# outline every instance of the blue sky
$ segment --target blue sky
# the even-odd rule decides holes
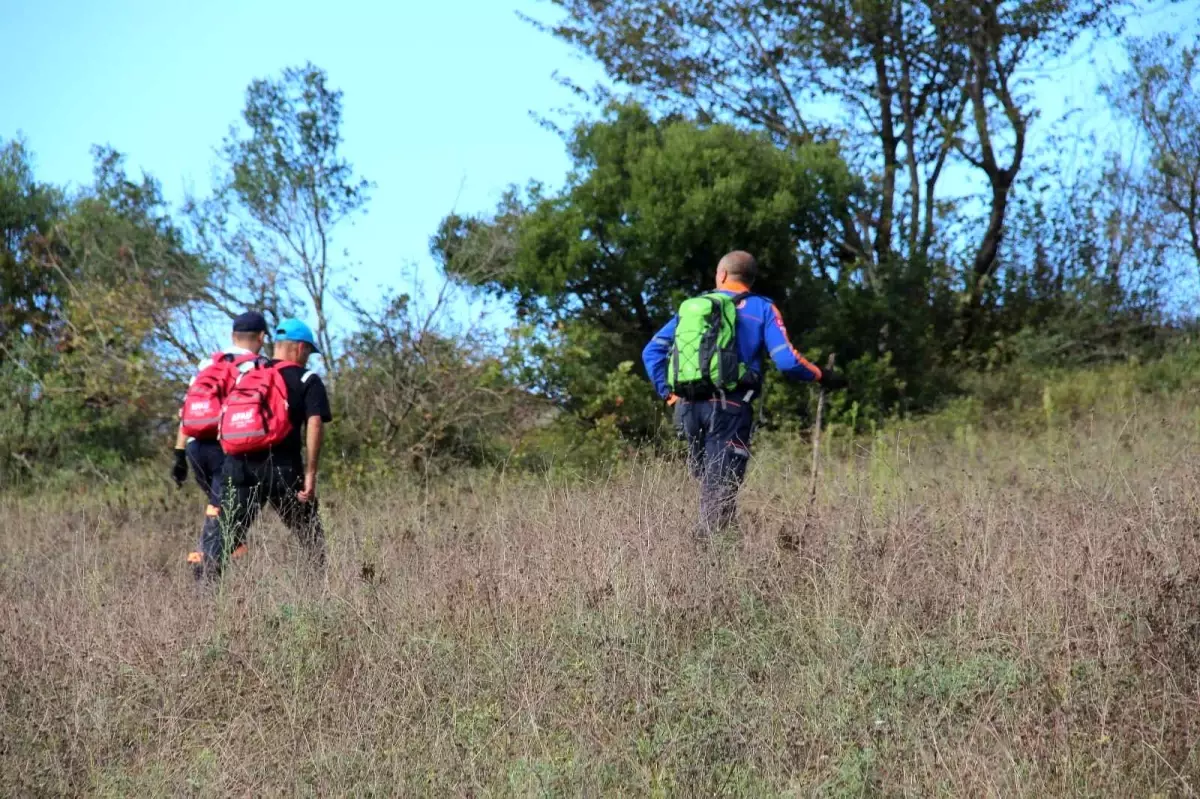
[[[558,184],[569,165],[561,141],[531,118],[531,112],[549,114],[573,99],[551,76],[558,69],[589,85],[601,74],[567,47],[517,18],[518,9],[543,19],[554,12],[549,3],[536,0],[345,0],[337,4],[322,0],[212,1],[186,4],[146,0],[0,0],[0,22],[9,73],[0,84],[0,138],[22,133],[34,154],[38,178],[61,185],[88,181],[91,144],[108,144],[127,154],[131,166],[157,176],[170,199],[178,201],[188,188],[204,194],[218,144],[239,114],[248,82],[310,59],[327,70],[333,85],[345,90],[344,151],[362,175],[378,183],[367,213],[338,239],[361,267],[360,292],[382,284],[406,289],[406,265],[417,263],[426,277],[433,271],[426,244],[440,219],[451,210],[480,211],[492,207],[507,184],[537,179]],[[1036,93],[1046,113],[1035,134],[1072,105],[1095,111],[1097,78],[1119,62],[1119,51],[1111,47],[1078,55],[1042,78]],[[1194,27],[1196,3],[1190,2],[1131,26],[1138,33]]]
[[[87,182],[91,173],[90,145],[106,143],[127,154],[130,166],[156,175],[170,200],[180,200],[188,188],[202,194],[208,187],[216,147],[240,113],[247,83],[310,60],[327,70],[332,84],[344,91],[344,151],[360,173],[377,184],[367,214],[340,233],[339,242],[361,266],[361,291],[383,284],[405,288],[405,265],[417,262],[429,274],[428,238],[451,209],[478,211],[492,207],[507,184],[537,178],[558,183],[569,166],[560,138],[537,124],[530,112],[549,113],[573,101],[551,76],[557,68],[593,81],[601,74],[561,44],[518,18],[516,8],[539,17],[552,11],[548,3],[497,0],[377,1],[282,0],[178,3],[155,0],[0,0],[0,23],[10,72],[0,84],[0,139],[22,133],[34,154],[36,173],[40,180],[61,184]]]

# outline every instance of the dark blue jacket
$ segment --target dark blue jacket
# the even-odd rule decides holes
[[[789,378],[804,381],[820,380],[821,371],[797,352],[790,342],[781,315],[772,300],[752,294],[739,303],[736,321],[737,343],[740,361],[746,365],[749,372],[748,381],[757,384],[763,376],[763,353],[768,353],[780,372]],[[643,364],[659,395],[666,400],[670,394],[667,384],[667,362],[673,342],[678,317],[666,324],[643,349]],[[718,290],[730,295],[744,293],[746,288],[737,284],[727,283]]]

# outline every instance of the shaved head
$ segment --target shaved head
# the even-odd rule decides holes
[[[274,342],[274,357],[279,360],[291,362],[305,367],[313,351],[313,347],[305,342],[285,340]]]
[[[756,259],[749,253],[744,251],[733,251],[724,256],[718,264],[718,285],[727,280],[742,283],[750,287],[755,281],[758,271]]]

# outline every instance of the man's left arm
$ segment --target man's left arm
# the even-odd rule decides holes
[[[307,450],[305,464],[304,489],[297,495],[301,502],[308,502],[314,500],[317,493],[317,479],[319,462],[323,441],[325,424],[333,420],[325,386],[319,376],[311,372],[306,372],[302,379],[304,390],[303,399],[306,418],[306,446]]]
[[[171,477],[179,488],[187,478],[188,470],[188,462],[186,453],[187,437],[183,432],[182,423],[177,429],[177,433],[174,450],[174,461],[171,473]]]
[[[303,490],[299,492],[298,497],[301,502],[311,502],[316,496],[318,466],[324,437],[324,423],[321,416],[317,415],[308,418],[306,425],[306,460]]]

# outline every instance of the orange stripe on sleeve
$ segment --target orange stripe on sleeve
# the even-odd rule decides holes
[[[800,363],[813,372],[817,381],[821,380],[823,376],[822,370],[802,356],[797,353],[797,358],[799,359]]]
[[[770,306],[775,318],[778,327],[798,363],[808,369],[814,374],[816,379],[819,380],[823,377],[822,371],[799,353],[791,343],[789,335],[781,314],[776,306],[772,303]]]

